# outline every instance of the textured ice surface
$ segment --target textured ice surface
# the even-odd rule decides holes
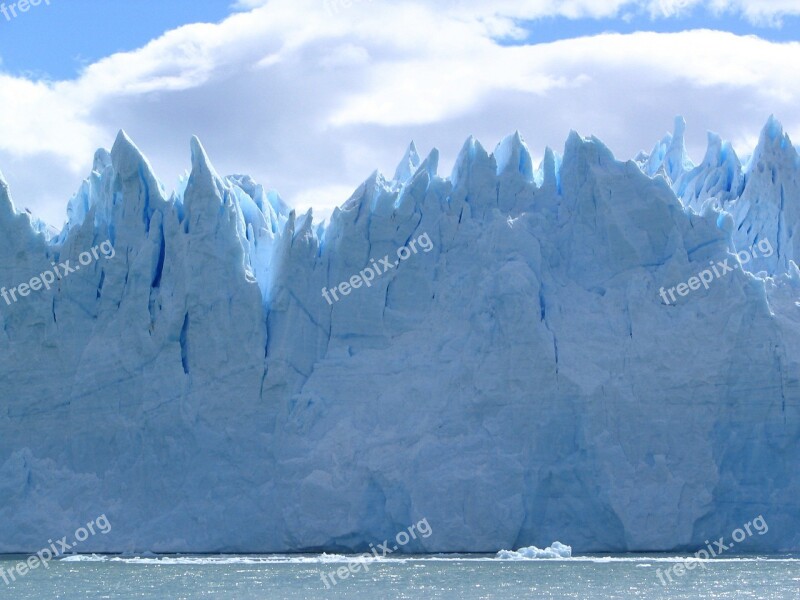
[[[566,539],[576,551],[694,550],[763,514],[771,530],[742,544],[744,550],[800,550],[800,425],[798,381],[800,370],[800,275],[795,264],[800,199],[798,154],[775,120],[769,120],[752,159],[743,167],[730,146],[712,135],[708,153],[697,168],[687,159],[681,119],[675,133],[635,161],[619,162],[600,141],[570,134],[562,156],[548,149],[538,171],[518,133],[502,141],[493,155],[470,137],[448,178],[440,177],[435,149],[422,161],[412,145],[391,181],[375,172],[322,227],[246,176],[220,177],[197,140],[192,140],[192,172],[170,198],[133,142],[121,133],[110,152],[98,151],[92,173],[69,204],[67,227],[53,240],[13,206],[4,183],[0,185],[0,285],[12,287],[108,238],[117,253],[10,306],[0,300],[0,552],[34,551],[103,513],[113,525],[112,533],[87,539],[80,551],[159,552],[362,552],[424,517],[434,532],[403,547],[406,552],[491,552]],[[776,252],[668,305],[658,292],[765,238]],[[425,232],[435,245],[330,306],[321,294]]]

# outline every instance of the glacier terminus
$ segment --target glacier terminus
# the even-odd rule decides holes
[[[14,206],[6,181],[0,179],[0,286],[17,288],[67,260],[81,268],[14,302],[0,301],[0,553],[34,552],[57,533],[106,514],[114,530],[86,540],[80,551],[124,553],[361,552],[424,518],[435,534],[410,540],[401,552],[491,552],[565,542],[576,552],[692,551],[761,515],[770,532],[748,538],[742,552],[800,552],[800,155],[778,121],[770,117],[751,156],[740,158],[729,143],[709,133],[707,154],[695,165],[686,151],[682,118],[671,133],[632,160],[619,161],[600,140],[570,133],[562,153],[547,149],[538,168],[520,134],[509,135],[490,153],[474,138],[467,139],[450,174],[440,174],[438,150],[423,157],[412,143],[391,179],[375,171],[326,222],[292,210],[277,194],[245,175],[221,176],[196,138],[191,141],[191,174],[169,194],[138,147],[121,131],[110,151],[97,150],[92,171],[69,202],[65,227],[57,232]],[[84,264],[78,257],[107,241],[114,251]],[[720,262],[732,269],[704,286],[700,274]],[[365,283],[365,270],[386,256],[393,264]],[[417,251],[402,261],[397,252],[413,242]],[[328,302],[321,291],[334,289],[342,301]]]

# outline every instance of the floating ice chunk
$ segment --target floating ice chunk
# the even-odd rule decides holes
[[[518,551],[502,550],[498,552],[496,558],[506,560],[544,559],[572,558],[572,547],[556,541],[550,547],[542,549],[534,546],[519,549]]]

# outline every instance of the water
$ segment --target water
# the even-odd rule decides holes
[[[681,559],[649,556],[601,557],[582,557],[560,560],[501,561],[490,557],[417,557],[371,561],[351,575],[327,589],[319,574],[347,566],[349,557],[324,555],[320,556],[115,558],[107,557],[71,557],[51,563],[48,570],[38,568],[7,587],[0,578],[0,597],[16,600],[69,599],[100,599],[185,600],[204,599],[265,600],[338,598],[359,599],[451,599],[458,600],[497,599],[552,599],[603,600],[624,599],[671,600],[724,599],[799,600],[800,596],[800,558],[727,558],[713,560],[678,577],[665,588],[656,573],[675,565]],[[6,572],[25,557],[2,557],[0,567]]]

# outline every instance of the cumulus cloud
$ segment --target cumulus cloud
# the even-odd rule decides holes
[[[690,126],[690,149],[698,159],[704,151],[705,128],[714,129],[743,148],[773,111],[793,130],[800,131],[800,43],[773,43],[756,37],[706,30],[671,33],[607,34],[540,44],[508,43],[523,25],[518,19],[558,14],[572,18],[614,16],[634,6],[649,12],[657,1],[665,14],[688,9],[693,0],[652,0],[636,3],[620,0],[500,0],[496,2],[393,0],[238,0],[236,13],[221,23],[188,25],[167,33],[139,50],[112,55],[89,66],[75,80],[54,82],[32,81],[0,74],[0,164],[19,203],[60,224],[68,194],[89,170],[94,147],[111,144],[117,129],[124,128],[151,159],[159,175],[170,185],[188,165],[188,139],[199,134],[220,172],[248,172],[301,208],[314,206],[325,214],[377,167],[390,174],[411,138],[423,151],[438,145],[446,166],[468,135],[474,134],[490,146],[512,130],[520,129],[540,156],[546,144],[560,149],[570,128],[601,137],[620,156],[626,158],[660,138],[676,113],[685,113]],[[708,7],[718,11],[738,11],[752,19],[778,19],[792,9],[778,0],[766,0],[760,12],[737,0],[712,0]],[[47,167],[47,179],[38,170]]]

